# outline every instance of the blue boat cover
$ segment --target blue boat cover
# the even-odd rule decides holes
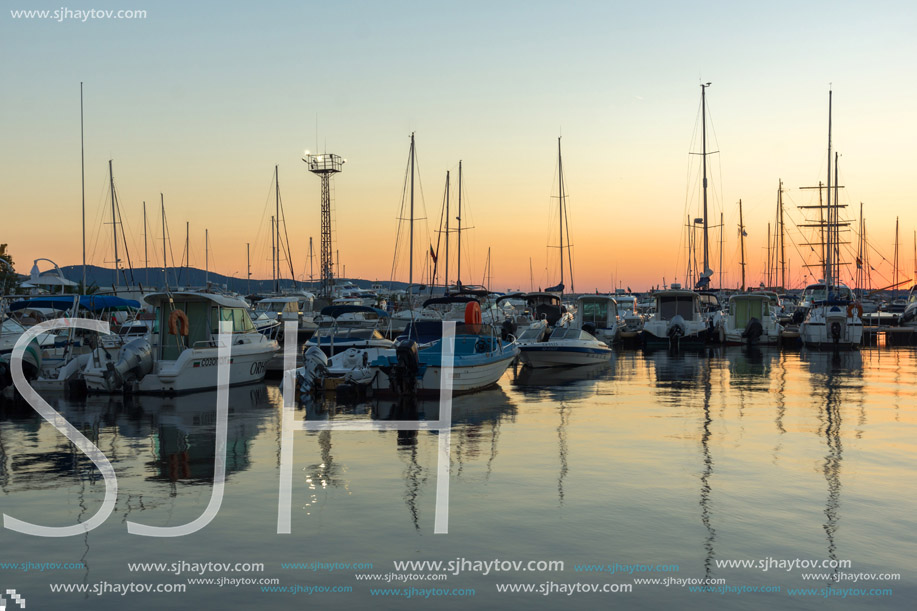
[[[130,308],[140,309],[139,301],[112,296],[104,295],[81,295],[79,299],[79,307],[94,312],[98,312],[104,310]],[[16,302],[10,305],[10,310],[14,311],[27,308],[48,308],[60,310],[67,310],[72,309],[76,295],[59,295],[55,296],[44,296]]]

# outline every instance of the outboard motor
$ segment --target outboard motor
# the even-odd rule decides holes
[[[841,339],[842,331],[841,322],[835,321],[830,324],[830,332],[834,343],[838,343]]]
[[[395,346],[397,362],[390,374],[390,384],[394,392],[399,396],[415,394],[417,385],[417,376],[420,370],[420,364],[417,344],[412,340],[398,340]]]
[[[667,332],[670,342],[676,342],[686,334],[686,325],[682,315],[675,315],[670,321],[670,323]]]
[[[752,317],[748,322],[742,334],[742,338],[746,339],[749,345],[756,343],[763,334],[763,325],[757,318]]]
[[[501,338],[504,342],[510,340],[510,336],[515,336],[517,330],[517,326],[515,322],[511,319],[507,318],[502,322],[501,327]]]
[[[807,308],[798,307],[794,312],[792,316],[792,323],[797,325],[803,322],[805,318],[807,312]]]
[[[106,388],[109,392],[123,389],[125,383],[141,379],[153,370],[153,364],[152,345],[145,339],[139,338],[128,343],[121,348],[117,363],[107,362],[107,369],[104,373]]]
[[[582,325],[582,330],[594,336],[596,335],[596,325],[592,322],[587,322]]]
[[[328,357],[321,349],[316,346],[311,346],[305,352],[303,356],[303,367],[297,370],[297,380],[300,392],[308,394],[314,394],[320,389],[327,372],[328,361]]]

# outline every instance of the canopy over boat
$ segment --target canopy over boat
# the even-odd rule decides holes
[[[79,300],[79,307],[94,312],[106,310],[121,310],[130,308],[139,309],[141,304],[137,301],[114,296],[100,295],[80,295]],[[51,296],[39,297],[16,302],[10,305],[10,310],[14,311],[29,308],[47,308],[59,310],[68,310],[73,307],[76,295]]]

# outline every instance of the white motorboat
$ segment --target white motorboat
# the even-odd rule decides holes
[[[724,323],[722,336],[725,343],[733,345],[746,344],[777,344],[783,329],[778,320],[778,307],[776,301],[776,295],[765,293],[743,293],[732,295],[729,299]]]
[[[619,339],[620,329],[620,323],[618,315],[618,304],[615,298],[607,295],[583,295],[577,298],[576,302],[573,326],[585,331],[599,340],[604,342],[610,346]]]
[[[614,296],[617,306],[617,314],[619,322],[619,328],[618,335],[621,340],[625,341],[629,341],[639,337],[643,330],[645,317],[638,312],[638,302],[636,296],[617,292]]]
[[[263,326],[258,319],[277,320],[282,324],[288,321],[297,321],[299,335],[303,337],[307,336],[314,332],[318,326],[314,320],[313,303],[315,298],[310,294],[299,294],[295,295],[269,296],[258,301],[253,305],[252,312],[253,323],[258,327]]]
[[[523,340],[519,342],[520,359],[525,365],[536,368],[588,365],[607,361],[613,351],[607,344],[576,325],[572,317],[566,315],[555,327],[545,341],[529,341]],[[536,321],[526,331],[537,331],[539,324],[546,321]]]
[[[219,330],[221,321],[232,325],[229,385],[238,385],[261,381],[264,377],[267,364],[279,347],[277,342],[266,337],[256,331],[249,315],[247,305],[243,300],[213,293],[188,291],[184,292],[151,294],[145,297],[146,302],[155,308],[156,326],[150,340],[138,339],[125,345],[114,356],[102,346],[92,352],[92,357],[82,372],[89,392],[134,392],[144,394],[170,394],[215,389],[217,385],[217,369],[221,362],[219,354]]]
[[[677,347],[685,345],[699,345],[705,343],[708,330],[708,322],[702,314],[699,295],[693,291],[684,289],[673,283],[672,288],[655,293],[656,304],[654,313],[650,319],[645,322],[643,334],[644,342],[648,347],[661,346]]]

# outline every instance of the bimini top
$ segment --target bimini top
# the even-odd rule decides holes
[[[320,312],[320,315],[335,318],[348,313],[374,313],[381,317],[389,317],[388,313],[381,309],[368,306],[356,305],[333,305],[324,307]]]
[[[137,301],[114,296],[100,295],[79,295],[79,307],[92,312],[98,312],[104,310],[121,310],[130,308],[139,309],[141,304]],[[29,308],[47,308],[59,310],[68,310],[72,308],[77,297],[76,295],[59,295],[55,296],[38,297],[16,302],[10,305],[10,310],[14,311]]]
[[[224,307],[239,308],[248,308],[248,304],[242,299],[221,294],[195,291],[182,291],[178,292],[163,292],[147,295],[143,298],[149,305],[158,306],[171,302],[183,302],[208,301]]]

